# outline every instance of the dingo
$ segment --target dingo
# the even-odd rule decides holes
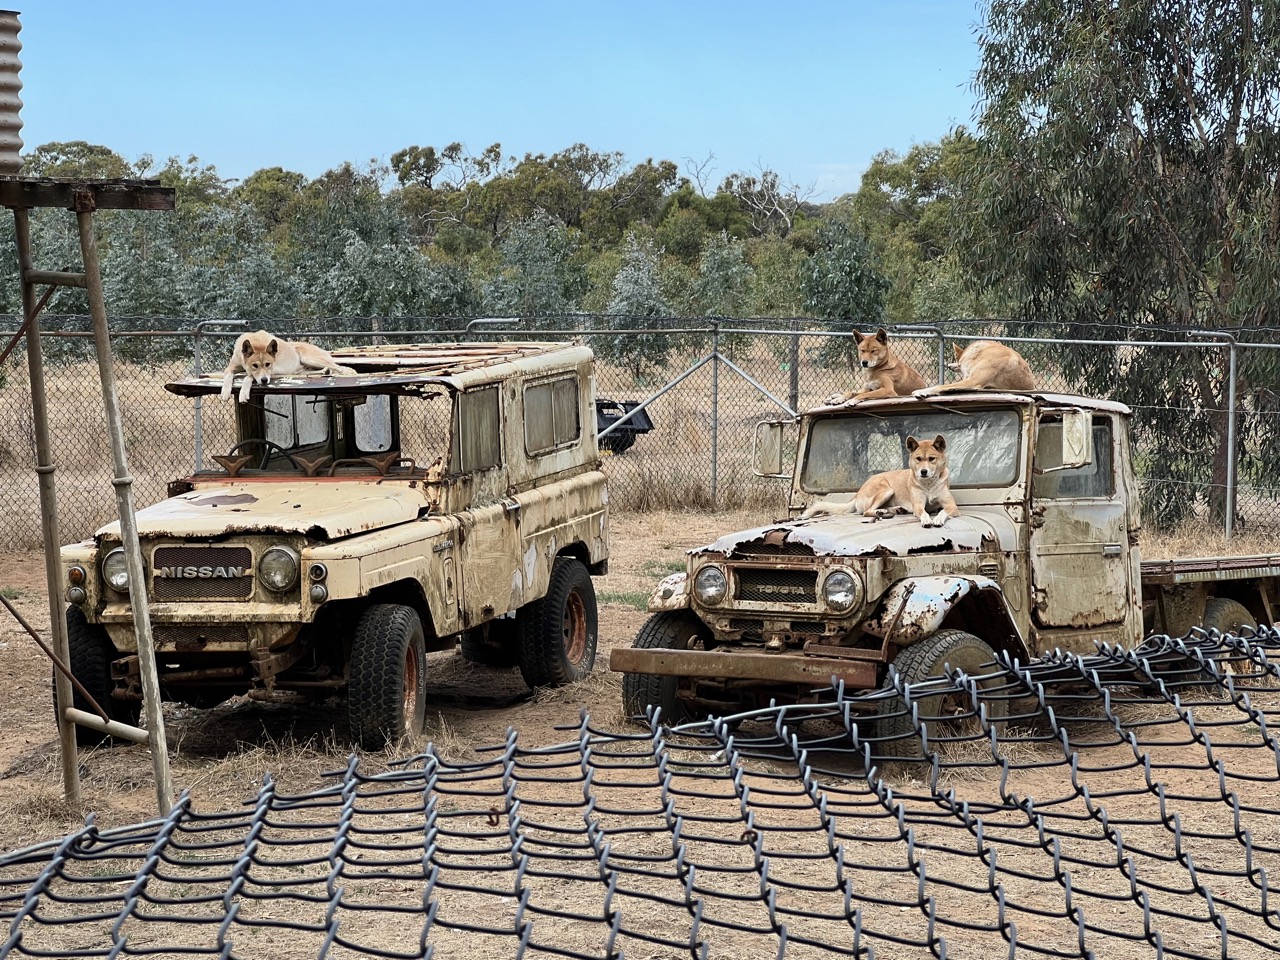
[[[827,405],[846,404],[855,404],[863,400],[910,396],[912,392],[924,387],[925,381],[917,371],[897,357],[888,344],[888,333],[882,327],[872,335],[864,335],[856,330],[852,332],[858,344],[859,365],[866,373],[864,390],[834,395],[826,400]]]
[[[225,370],[221,393],[221,399],[229,399],[232,394],[234,376],[242,370],[245,374],[239,392],[239,402],[247,402],[253,383],[268,384],[273,376],[292,376],[308,371],[320,371],[328,375],[356,375],[356,370],[340,365],[327,351],[310,343],[289,341],[277,338],[265,331],[261,330],[255,333],[241,335],[236,341],[231,359]]]
[[[852,501],[836,504],[824,502],[815,503],[803,513],[801,519],[824,515],[859,513],[867,517],[878,517],[882,510],[910,509],[924,527],[942,527],[948,519],[959,516],[959,510],[950,491],[945,438],[938,434],[933,440],[918,441],[913,435],[906,438],[906,446],[909,453],[909,468],[875,474],[862,485]],[[929,513],[930,506],[939,510],[933,517]]]
[[[1034,389],[1034,381],[1029,365],[1023,357],[1010,347],[993,341],[979,340],[962,349],[959,344],[955,344],[956,362],[963,378],[949,384],[941,384],[914,392],[914,396],[921,397],[943,393],[985,389],[1022,391]]]

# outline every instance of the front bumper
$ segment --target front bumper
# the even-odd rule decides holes
[[[834,677],[853,689],[874,689],[877,685],[878,663],[851,659],[816,657],[784,653],[773,654],[746,652],[616,648],[610,652],[610,669],[618,672],[682,677],[789,683],[817,686],[829,684]]]

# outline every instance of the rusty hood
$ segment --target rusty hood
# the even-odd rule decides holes
[[[951,519],[941,528],[924,528],[914,516],[903,516],[875,521],[855,515],[827,516],[805,520],[784,521],[725,536],[693,553],[715,553],[729,556],[735,553],[758,553],[761,546],[782,554],[806,546],[819,556],[852,556],[945,553],[996,549],[1004,551],[1016,549],[1016,528],[1001,507],[969,507],[960,517]]]
[[[142,537],[172,536],[198,538],[247,533],[300,533],[316,539],[334,539],[415,520],[429,504],[421,485],[359,481],[297,484],[274,482],[224,482],[201,484],[189,492],[162,501],[137,512],[138,531]],[[114,522],[99,529],[96,536],[120,539],[119,522]]]

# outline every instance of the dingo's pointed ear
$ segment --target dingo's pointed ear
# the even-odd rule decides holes
[[[882,327],[877,329],[875,336],[876,340],[883,344],[887,343],[888,339],[888,335],[885,329]]]
[[[251,354],[253,349],[248,339],[242,340],[240,345],[241,349],[240,351],[243,356],[247,356]]]
[[[943,435],[937,435],[932,443],[938,452],[944,452],[946,448],[946,442]]]
[[[856,342],[860,344],[866,337],[861,332],[856,329],[852,330],[852,334]]]
[[[962,345],[958,344],[953,344],[954,351],[957,360],[959,360],[963,354],[965,349]]]
[[[268,346],[268,351],[271,355],[275,356],[278,352],[278,342],[276,339],[272,339]]]
[[[919,447],[919,441],[913,436],[908,436],[906,439],[906,446],[909,452],[913,452]]]

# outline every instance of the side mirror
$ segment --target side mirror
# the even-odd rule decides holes
[[[789,428],[794,424],[794,420],[766,420],[757,423],[754,440],[753,459],[753,471],[757,476],[771,478],[791,478],[790,465],[785,458]]]
[[[1062,411],[1060,423],[1041,423],[1040,429],[1042,436],[1038,444],[1036,472],[1042,474],[1083,467],[1094,461],[1093,439],[1093,417],[1091,412],[1076,407]]]

